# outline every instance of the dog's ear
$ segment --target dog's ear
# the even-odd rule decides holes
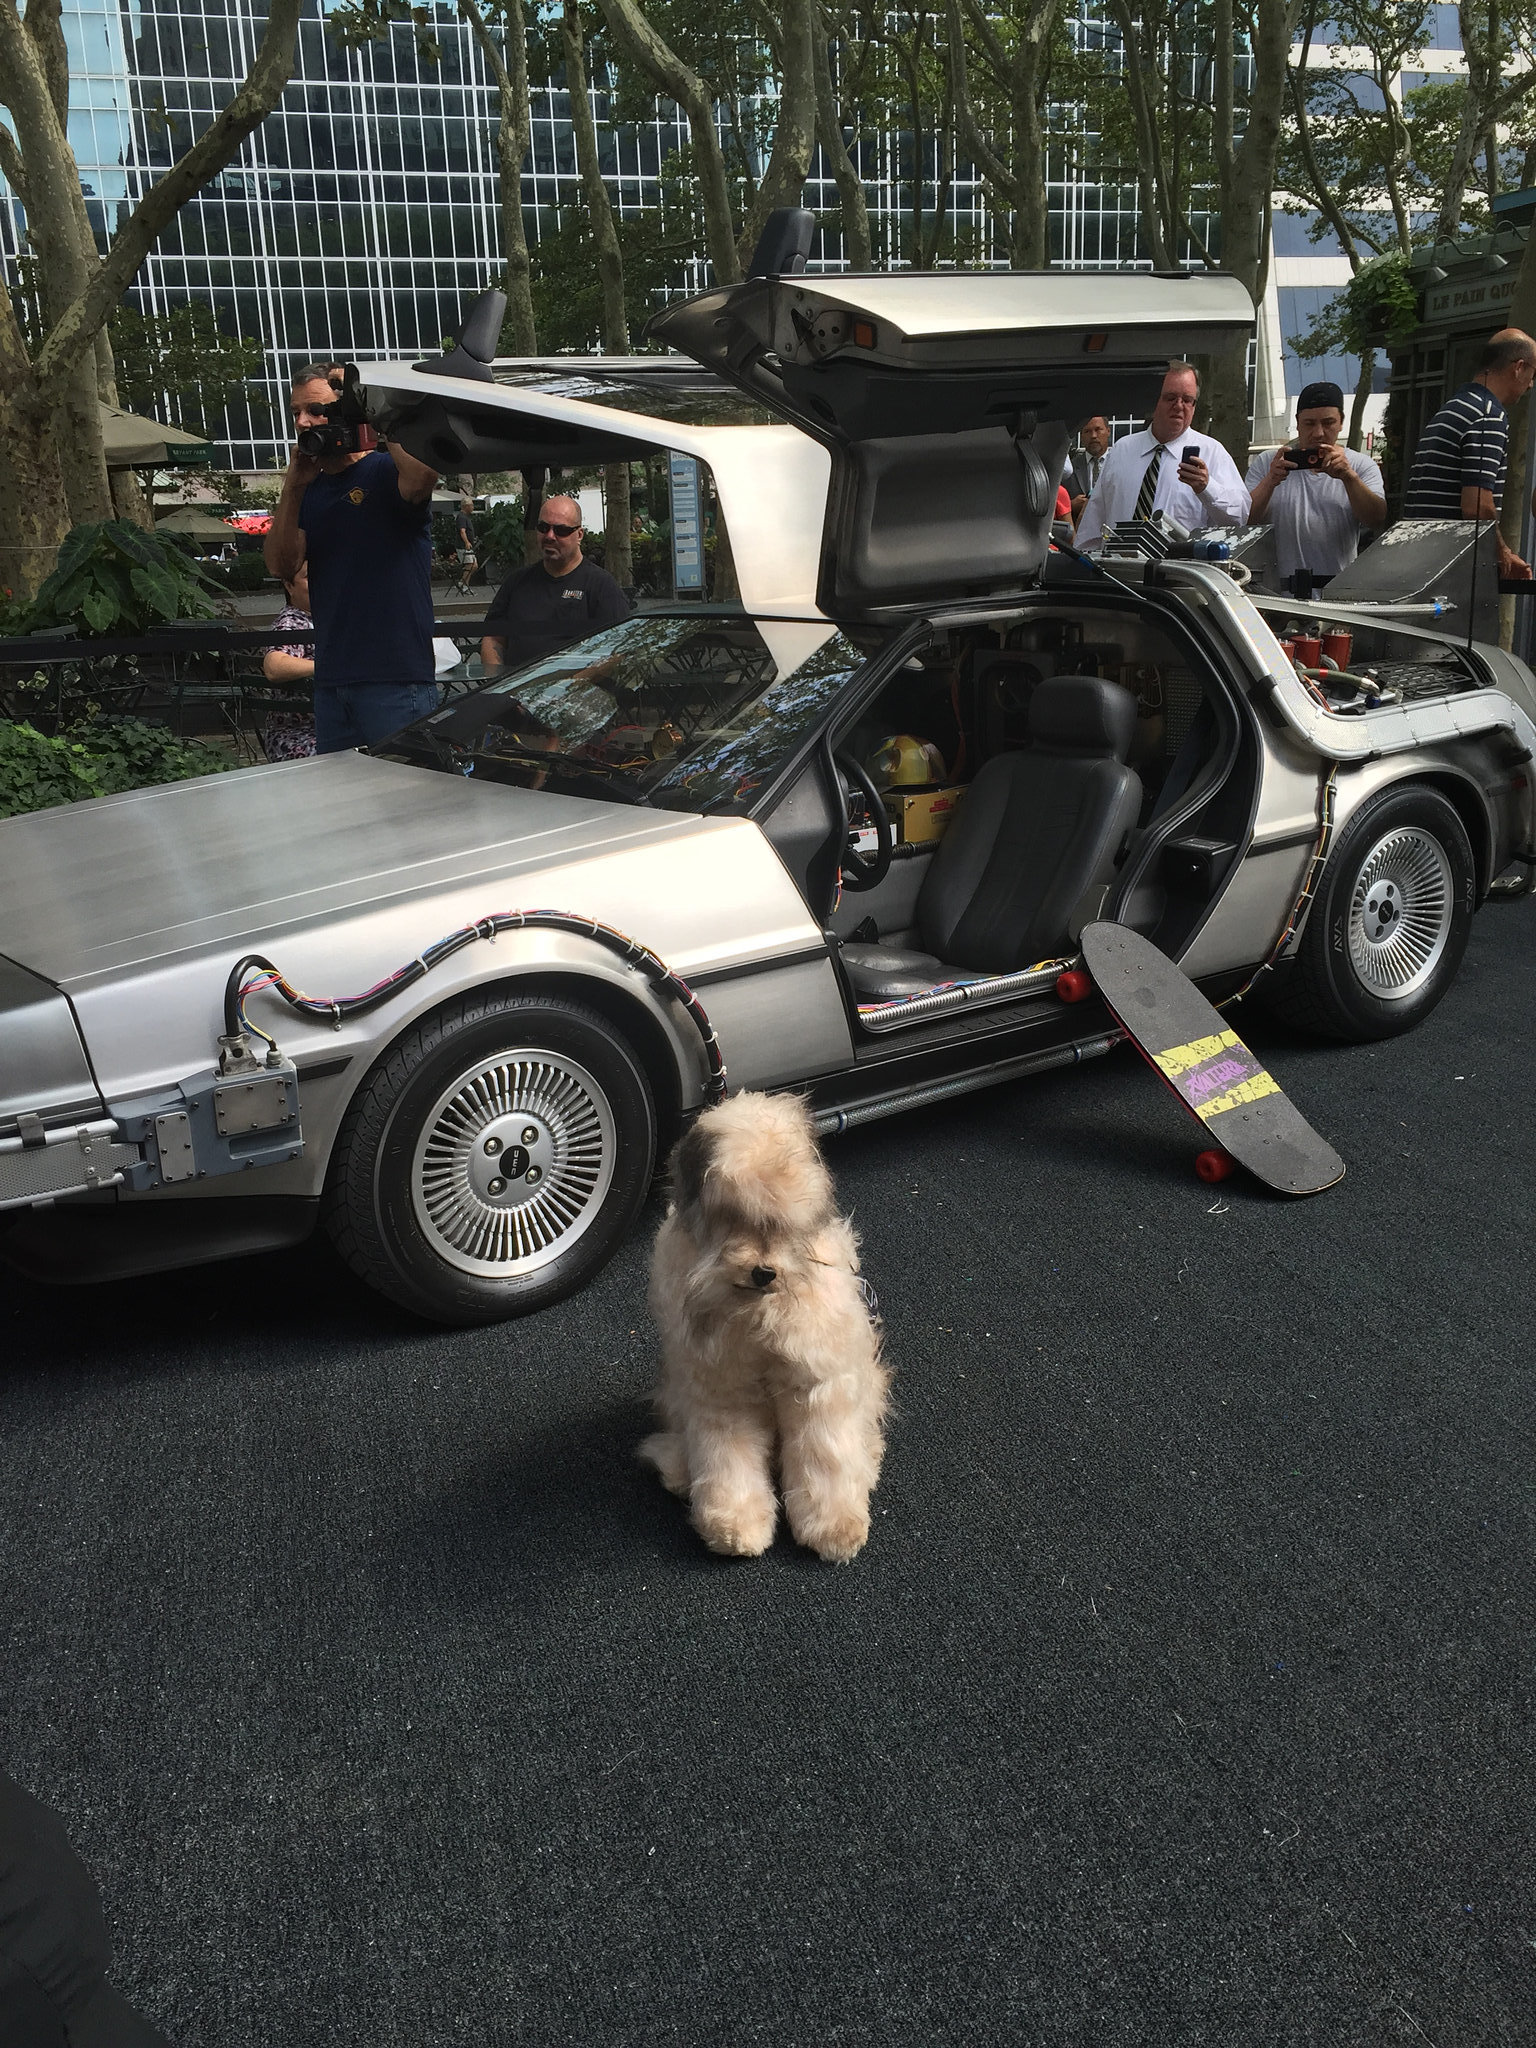
[[[702,1199],[704,1179],[711,1161],[713,1148],[710,1134],[703,1120],[699,1119],[692,1124],[674,1148],[670,1164],[671,1179],[675,1198],[681,1208],[696,1208]]]

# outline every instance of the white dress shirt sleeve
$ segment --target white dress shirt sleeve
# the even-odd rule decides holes
[[[1250,493],[1227,450],[1218,442],[1202,436],[1202,457],[1209,471],[1210,481],[1200,501],[1207,516],[1207,524],[1240,527],[1246,523],[1250,509]]]

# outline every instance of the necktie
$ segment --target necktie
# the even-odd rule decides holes
[[[1165,451],[1164,444],[1158,443],[1146,467],[1137,496],[1132,516],[1136,520],[1146,519],[1151,513],[1157,489],[1161,464]]]

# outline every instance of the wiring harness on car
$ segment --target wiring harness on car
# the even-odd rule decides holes
[[[299,1015],[330,1021],[338,1030],[344,1018],[360,1016],[385,1003],[468,945],[511,931],[537,929],[561,931],[596,941],[646,978],[659,995],[677,1001],[687,1013],[700,1038],[708,1073],[704,1097],[711,1106],[725,1099],[728,1075],[720,1045],[707,1013],[685,981],[644,944],[589,917],[559,910],[504,911],[481,917],[433,942],[415,957],[360,994],[343,997],[312,997],[295,988],[274,964],[260,955],[244,955],[233,967],[226,983],[224,1010],[226,1037],[254,1036],[267,1043],[269,1064],[277,1050],[274,1036],[251,1020],[246,1006],[257,993],[271,993]]]

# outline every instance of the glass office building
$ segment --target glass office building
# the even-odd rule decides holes
[[[494,87],[469,29],[449,5],[435,9],[436,62],[422,57],[410,25],[395,25],[386,40],[347,50],[328,32],[325,0],[306,0],[293,77],[278,109],[246,142],[234,162],[177,215],[143,266],[132,295],[142,310],[166,311],[194,300],[212,305],[224,331],[256,338],[267,353],[267,378],[250,403],[231,410],[220,445],[232,468],[272,468],[288,445],[283,426],[287,373],[304,359],[430,354],[500,270]],[[94,224],[102,239],[244,78],[266,23],[260,0],[63,0],[72,76],[70,134]],[[1052,259],[1076,268],[1116,267],[1139,259],[1134,188],[1098,184],[1076,149],[1052,149],[1047,175]],[[1336,289],[1343,261],[1300,242],[1296,254],[1278,255],[1260,327],[1258,397],[1272,409],[1325,366],[1300,366],[1284,342],[1303,323],[1298,295]],[[531,241],[581,198],[565,93],[548,87],[534,90],[532,147],[521,194]],[[688,140],[680,119],[656,119],[617,131],[600,126],[610,190],[624,212],[657,205],[662,164]],[[907,139],[891,136],[865,145],[863,161],[879,260],[890,257],[894,222],[911,201]],[[980,181],[958,175],[950,195],[951,226],[985,249],[991,228]],[[0,184],[0,254],[14,256],[22,223],[19,206]],[[818,154],[805,203],[835,210],[837,189]],[[842,262],[834,235],[818,249],[816,267]],[[1089,0],[1077,33],[1102,34]],[[1280,237],[1300,237],[1299,224],[1280,222]],[[1339,364],[1340,382],[1353,385],[1352,365]]]

